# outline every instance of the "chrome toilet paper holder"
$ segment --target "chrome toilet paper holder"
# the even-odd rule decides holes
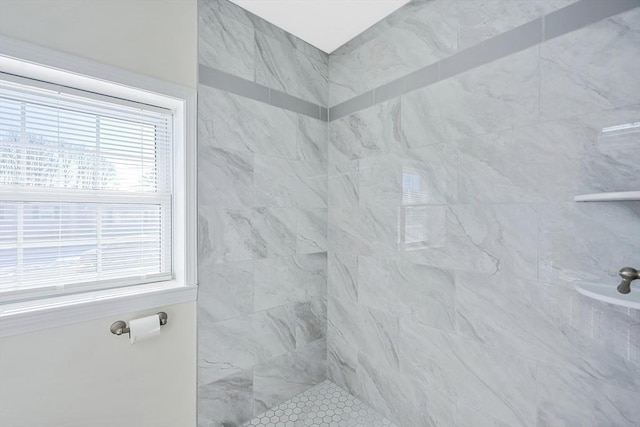
[[[130,328],[127,325],[125,321],[119,320],[111,324],[110,329],[111,333],[119,336],[130,332]],[[166,325],[168,320],[168,316],[166,312],[159,312],[157,313],[160,325],[162,326]]]

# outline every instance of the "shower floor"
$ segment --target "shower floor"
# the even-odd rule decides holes
[[[329,381],[325,381],[292,398],[256,417],[246,424],[245,427],[257,426],[262,427],[301,427],[308,426],[331,427],[396,427],[398,426],[380,415],[365,403],[354,397],[338,386]]]

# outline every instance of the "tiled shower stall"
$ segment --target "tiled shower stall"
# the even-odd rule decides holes
[[[640,310],[624,309],[588,299],[572,289],[577,282],[617,283],[617,269],[640,262],[640,202],[574,203],[575,194],[639,189],[640,177],[640,3],[636,0],[415,0],[328,55],[225,0],[199,0],[198,174],[199,199],[199,426],[260,425],[260,419],[318,384],[369,406],[398,426],[638,426],[640,415]]]

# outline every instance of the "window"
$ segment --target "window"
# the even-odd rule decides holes
[[[169,280],[173,278],[172,227],[173,218],[172,169],[173,115],[172,110],[6,75],[0,83],[0,296],[6,301]]]
[[[0,45],[0,218],[0,338],[47,328],[194,301],[197,295],[196,107],[197,97],[195,89],[9,38],[4,36]]]

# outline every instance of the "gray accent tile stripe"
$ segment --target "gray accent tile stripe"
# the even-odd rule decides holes
[[[501,34],[442,60],[378,87],[335,106],[329,108],[329,121],[335,120],[379,103],[427,86],[469,70],[534,46],[544,41],[579,29],[612,16],[640,6],[640,0],[581,0],[557,11]]]
[[[229,92],[269,104],[269,88],[256,83],[203,65],[199,65],[199,83]]]
[[[326,114],[327,108],[285,93],[233,75],[228,73],[199,64],[199,83],[235,94],[259,101],[273,106],[321,120],[327,121]],[[323,109],[325,112],[325,116],[323,119]]]
[[[199,83],[206,85],[324,121],[332,121],[377,104],[429,85],[536,45],[546,40],[571,32],[612,16],[640,6],[640,0],[581,0],[566,7],[499,35],[470,48],[357,96],[340,104],[327,108],[268,87],[200,64],[199,69]]]
[[[441,64],[439,62],[425,67],[409,74],[403,77],[405,89],[404,93],[406,93],[435,83],[441,79]]]
[[[374,103],[374,91],[371,90],[335,106],[329,108],[329,121],[332,121],[356,111],[372,106]]]
[[[440,69],[441,63],[439,62],[422,68],[407,75],[374,89],[374,104],[380,103],[399,96],[405,93],[433,84],[440,80]]]
[[[491,62],[536,45],[542,42],[543,19],[540,18],[501,34],[478,44],[473,47],[457,53],[441,61],[440,69],[441,73],[440,78],[443,79],[451,77],[471,69]]]
[[[278,107],[316,118],[320,119],[320,106],[274,89],[270,89],[270,98],[269,103],[274,106]]]
[[[374,104],[380,103],[398,96],[406,92],[405,78],[403,77],[380,86],[374,90]]]
[[[547,40],[567,33],[631,9],[640,6],[640,0],[583,0],[551,13],[545,16],[545,30],[544,39]]]
[[[323,121],[328,122],[328,108],[324,107],[321,107],[320,110],[320,119]]]

